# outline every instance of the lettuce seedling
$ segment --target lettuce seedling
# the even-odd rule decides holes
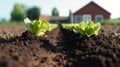
[[[66,29],[67,30],[71,31],[77,26],[79,25],[77,24],[62,24],[62,27]]]
[[[50,31],[58,27],[58,24],[49,24],[49,31]]]
[[[45,34],[45,32],[49,30],[49,25],[47,21],[41,20],[34,20],[33,22],[27,18],[25,18],[24,21],[26,26],[29,31],[37,36],[41,36]]]
[[[88,23],[84,22],[80,22],[78,26],[77,26],[72,30],[76,33],[79,33],[86,36],[90,37],[92,35],[98,35],[98,33],[100,29],[101,24],[99,23],[95,23],[91,21],[87,22]]]

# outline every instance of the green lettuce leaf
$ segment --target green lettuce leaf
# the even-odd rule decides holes
[[[27,18],[25,19],[24,20],[25,24],[28,29],[31,33],[33,33],[38,36],[41,36],[45,34],[45,32],[49,30],[49,26],[48,22],[47,22],[43,20],[34,20],[33,22],[31,21]]]
[[[88,21],[90,22],[81,22],[77,25],[71,24],[73,25],[63,25],[63,29],[64,28],[71,31],[72,30],[76,33],[78,33],[82,35],[90,37],[92,35],[98,35],[98,33],[100,29],[101,24],[100,23],[96,23],[92,21]]]

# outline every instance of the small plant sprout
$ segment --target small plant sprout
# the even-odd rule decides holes
[[[80,22],[78,26],[77,26],[72,30],[76,33],[79,33],[86,36],[90,37],[92,35],[98,35],[98,33],[100,29],[101,24],[99,23],[95,23],[92,21],[88,21],[90,22],[85,23],[87,22]]]
[[[41,36],[45,34],[45,32],[49,30],[49,25],[47,21],[41,20],[36,20],[32,21],[28,18],[25,18],[24,21],[26,26],[29,31],[37,36]]]
[[[100,29],[101,24],[99,23],[95,23],[92,21],[88,21],[86,22],[81,22],[78,24],[65,24],[61,25],[64,26],[62,27],[70,31],[75,31],[73,32],[78,33],[82,35],[90,37],[92,35],[98,35],[98,33]]]
[[[62,24],[62,26],[63,28],[68,30],[71,31],[77,26],[79,25],[77,24]]]

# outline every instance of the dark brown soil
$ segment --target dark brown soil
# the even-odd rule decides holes
[[[8,39],[0,38],[0,67],[120,67],[120,35],[116,35],[114,32],[108,33],[107,34],[106,30],[101,29],[98,36],[95,36],[87,37],[77,34],[73,33],[72,31],[68,31],[62,28],[63,27],[59,27],[47,33],[46,32],[47,36],[38,37],[28,31],[26,31],[20,36],[14,38]]]

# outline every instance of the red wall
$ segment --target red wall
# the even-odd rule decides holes
[[[110,19],[110,13],[105,10],[93,2],[90,3],[76,12],[75,11],[74,15],[80,15],[87,14],[91,14],[92,16],[92,17],[93,22],[95,18],[94,18],[96,14],[98,15],[99,14],[104,16],[104,19]]]

